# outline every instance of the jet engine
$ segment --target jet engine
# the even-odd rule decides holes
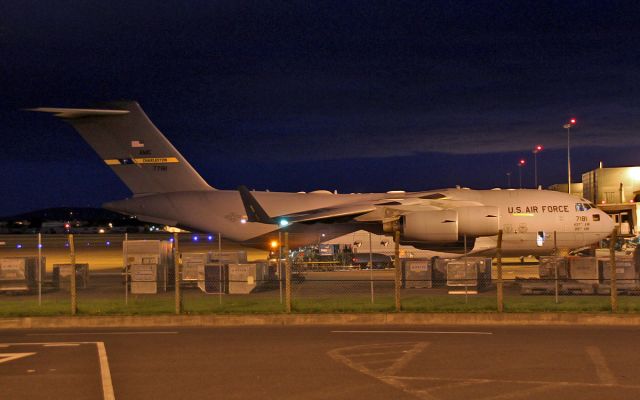
[[[396,229],[400,229],[402,240],[406,242],[429,242],[442,243],[455,242],[465,235],[470,238],[482,236],[492,236],[498,234],[499,226],[499,211],[497,207],[479,206],[472,206],[446,210],[412,212],[401,216],[399,220],[384,225],[384,230],[390,233]]]
[[[415,212],[404,215],[401,220],[401,235],[403,240],[434,242],[450,242],[458,240],[458,215],[456,211],[452,210],[440,210],[436,211]]]

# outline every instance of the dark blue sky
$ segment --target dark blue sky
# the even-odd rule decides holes
[[[459,185],[481,188],[507,186],[506,172],[512,171],[512,186],[517,186],[517,160],[524,156],[529,162],[522,172],[525,186],[533,186],[532,146],[543,143],[545,150],[539,157],[539,174],[542,185],[566,181],[566,134],[561,125],[572,115],[580,120],[572,135],[573,174],[576,178],[602,161],[608,166],[639,165],[640,77],[640,3],[609,1],[536,2],[462,1],[375,2],[165,1],[75,1],[53,2],[7,0],[0,5],[0,169],[0,216],[51,206],[93,206],[128,195],[128,191],[69,126],[45,115],[23,112],[21,108],[44,106],[85,106],[108,100],[137,99],[159,128],[214,187],[232,189],[242,184],[259,189],[291,191],[322,189],[352,191],[416,190]]]

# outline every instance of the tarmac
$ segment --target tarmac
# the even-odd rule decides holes
[[[366,399],[371,400],[404,399],[445,400],[470,399],[500,400],[507,399],[576,399],[587,400],[640,398],[640,372],[637,365],[640,348],[638,327],[609,327],[605,329],[592,327],[494,326],[389,325],[291,326],[137,329],[36,329],[0,331],[0,385],[3,398],[16,400],[27,399],[197,399]]]

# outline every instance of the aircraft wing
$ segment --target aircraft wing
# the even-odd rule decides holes
[[[377,207],[370,202],[364,203],[350,204],[333,207],[320,208],[289,214],[271,217],[267,213],[244,185],[238,188],[249,222],[255,222],[271,224],[277,224],[283,226],[296,222],[336,222],[341,219],[347,218],[350,219],[370,212],[375,210]]]
[[[322,222],[326,223],[343,222],[355,219],[362,222],[384,221],[396,219],[402,215],[418,211],[428,211],[482,205],[476,202],[458,200],[442,197],[434,198],[431,194],[423,195],[418,192],[407,197],[397,198],[400,196],[392,195],[379,199],[362,201],[334,206],[312,209],[294,213],[275,216],[269,216],[256,199],[245,186],[239,186],[238,190],[242,199],[249,222],[257,222],[285,226],[292,223],[301,223]]]
[[[353,204],[334,207],[320,208],[286,215],[278,216],[276,220],[283,220],[289,223],[296,222],[337,222],[345,218],[350,219],[363,215],[376,210],[376,206],[370,204]]]

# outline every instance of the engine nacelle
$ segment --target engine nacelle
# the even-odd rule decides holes
[[[458,240],[458,215],[456,211],[452,210],[439,210],[437,211],[428,211],[409,213],[402,217],[401,231],[403,240],[413,241],[436,242],[442,243],[447,242],[453,242]]]
[[[388,223],[384,225],[384,230],[390,233],[396,229],[400,229],[403,241],[408,242],[414,241],[419,242],[450,243],[459,241],[461,237],[465,235],[469,238],[484,236],[493,236],[498,234],[499,226],[499,211],[498,207],[480,206],[471,206],[448,210],[426,211],[409,213],[403,216],[399,222]]]
[[[463,207],[457,208],[458,220],[458,232],[459,236],[466,235],[470,237],[489,236],[493,236],[498,234],[500,220],[498,207],[484,206],[473,206],[469,207]]]

